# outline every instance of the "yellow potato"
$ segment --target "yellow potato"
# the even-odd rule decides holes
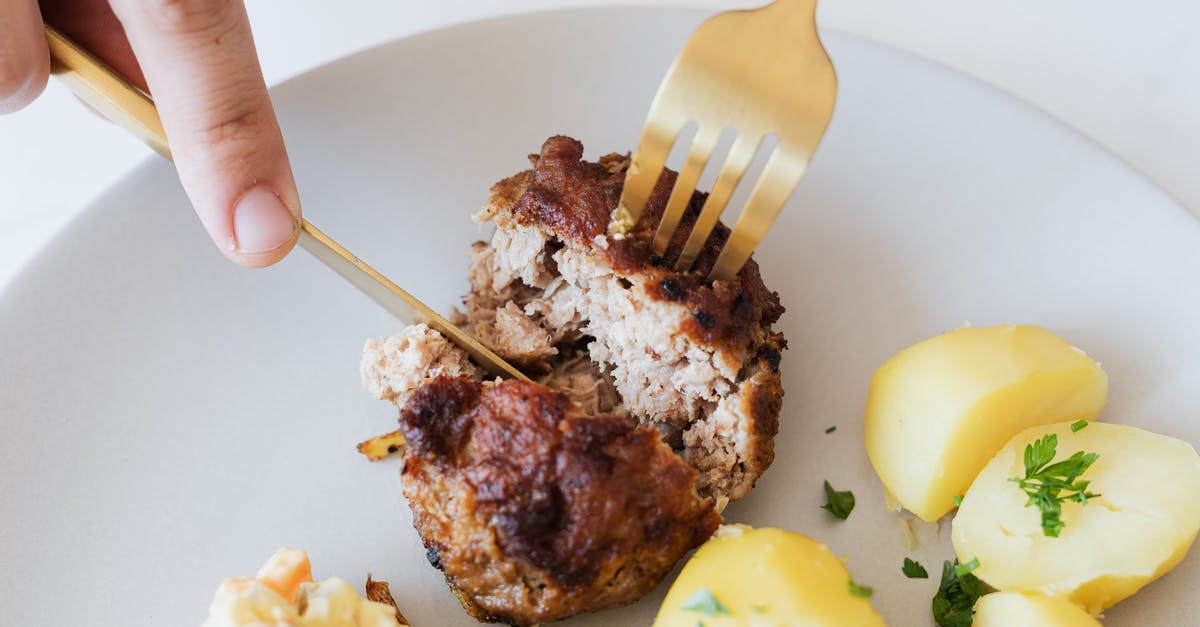
[[[654,627],[695,627],[701,623],[707,627],[802,625],[811,627],[838,626],[872,627],[885,625],[867,599],[850,593],[850,574],[840,560],[823,544],[801,534],[770,528],[755,529],[738,525],[721,527],[716,535],[699,549],[686,565],[670,590],[654,623]]]
[[[1069,420],[1094,418],[1106,402],[1107,376],[1094,361],[1062,339],[1038,327],[1007,325],[983,328],[961,328],[914,345],[896,354],[872,376],[865,416],[865,438],[868,455],[884,485],[904,507],[926,521],[934,521],[952,509],[954,496],[962,495],[981,468],[1015,433],[1029,426]]]
[[[1016,435],[982,470],[966,494],[952,525],[952,540],[960,561],[979,559],[975,575],[993,588],[1066,598],[1095,615],[1166,573],[1183,559],[1200,528],[1200,457],[1189,443],[1124,425],[1093,423],[1074,433],[1069,423],[1033,427]],[[1091,481],[1088,491],[1100,494],[1084,504],[1069,501],[1062,504],[1062,528],[1058,537],[1044,536],[1039,509],[1026,506],[1028,497],[1010,477],[1025,477],[1024,446],[1052,432],[1059,438],[1054,462],[1064,460],[1077,451],[1100,455],[1080,478]]]
[[[972,627],[1102,627],[1100,623],[1078,607],[1065,600],[1015,592],[995,592],[979,599],[975,606],[975,614]]]

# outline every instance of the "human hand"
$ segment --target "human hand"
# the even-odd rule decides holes
[[[153,94],[183,186],[209,235],[225,255],[242,266],[259,267],[276,263],[292,249],[299,234],[300,202],[286,151],[261,71],[242,0],[41,0],[4,0],[0,0],[0,113],[18,111],[40,95],[48,79],[50,63],[43,31],[43,19],[68,35],[135,84]]]

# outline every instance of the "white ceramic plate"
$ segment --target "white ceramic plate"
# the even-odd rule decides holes
[[[353,445],[394,425],[394,410],[360,392],[357,365],[362,339],[398,329],[386,315],[301,252],[269,271],[238,271],[210,247],[166,163],[150,162],[113,188],[64,232],[0,297],[0,597],[5,625],[189,625],[202,621],[212,590],[224,576],[250,573],[282,543],[310,550],[318,576],[389,579],[404,612],[419,626],[472,624],[427,562],[399,491],[396,462],[366,463]],[[845,556],[856,579],[875,588],[874,605],[894,625],[927,625],[936,580],[906,580],[899,571],[904,555],[917,557],[934,573],[951,552],[946,524],[939,544],[906,551],[863,451],[861,417],[868,377],[891,353],[910,343],[964,323],[1028,322],[1046,325],[1103,360],[1113,387],[1105,417],[1200,442],[1200,295],[1200,224],[1149,183],[1079,136],[1013,100],[945,69],[846,36],[827,37],[841,80],[840,106],[817,161],[758,256],[769,285],[780,291],[786,307],[785,399],[776,461],[751,496],[727,510],[728,520],[806,531]],[[624,9],[532,15],[453,28],[374,49],[293,80],[274,91],[310,219],[429,303],[448,309],[464,289],[467,245],[481,234],[467,216],[483,202],[490,183],[525,166],[545,137],[562,131],[584,140],[590,156],[630,149],[663,69],[703,15],[684,11]],[[1109,612],[1109,625],[1178,625],[1199,613],[1200,558],[1193,554],[1175,572]],[[570,621],[572,625],[649,624],[666,584],[634,606]],[[859,506],[845,523],[818,509],[825,478],[856,493]]]

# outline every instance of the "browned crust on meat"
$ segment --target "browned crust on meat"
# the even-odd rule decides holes
[[[677,174],[664,169],[634,230],[623,240],[607,238],[605,247],[593,245],[598,237],[605,236],[612,211],[620,199],[628,158],[613,154],[602,157],[599,162],[583,161],[583,144],[569,137],[556,136],[546,140],[539,155],[533,158],[533,169],[501,181],[492,188],[492,206],[511,206],[512,215],[520,224],[540,226],[562,240],[581,247],[590,247],[595,255],[605,260],[616,272],[625,276],[640,274],[647,277],[648,295],[656,300],[684,302],[694,314],[682,330],[698,343],[738,350],[748,347],[754,327],[775,322],[784,312],[777,293],[765,288],[756,262],[751,258],[731,282],[714,284],[705,280],[730,233],[728,228],[718,223],[704,246],[691,272],[676,273],[665,260],[653,256],[649,245],[667,202]],[[707,195],[698,191],[693,195],[664,259],[674,260],[682,248]]]
[[[772,333],[759,348],[756,355],[759,371],[751,378],[754,383],[749,389],[749,397],[746,401],[748,412],[752,425],[750,431],[756,434],[756,443],[748,464],[749,470],[756,478],[771,465],[774,459],[774,437],[778,431],[783,392],[779,370],[781,352],[786,346],[786,341],[781,333]],[[740,498],[744,494],[730,494],[731,499]]]
[[[357,451],[371,461],[378,461],[402,450],[404,446],[404,440],[403,433],[399,430],[373,437],[357,444]]]
[[[398,622],[402,625],[408,625],[408,621],[402,613],[390,592],[389,584],[385,581],[379,581],[373,580],[371,574],[368,573],[365,588],[366,596],[368,600],[389,605],[395,610],[395,616]]]
[[[730,231],[721,224],[713,232],[692,272],[680,273],[649,253],[649,240],[667,202],[676,174],[665,170],[630,238],[614,240],[605,231],[620,195],[629,157],[614,154],[586,163],[579,141],[553,136],[532,159],[533,168],[498,182],[479,218],[497,225],[491,244],[475,244],[470,275],[473,290],[458,321],[492,333],[492,342],[551,371],[585,357],[597,367],[558,391],[532,383],[473,381],[454,372],[425,376],[416,389],[395,400],[401,408],[400,431],[363,443],[365,454],[404,448],[402,486],[431,564],[443,571],[449,586],[467,612],[482,621],[528,625],[630,603],[654,587],[686,551],[702,542],[714,531],[725,503],[745,496],[773,459],[782,395],[778,363],[787,342],[770,327],[784,313],[777,294],[767,290],[752,259],[731,282],[714,283],[705,279]],[[695,193],[665,259],[676,257],[706,197]],[[587,377],[609,386],[613,397],[603,402]],[[662,331],[651,338],[642,336],[643,327]],[[404,390],[409,378],[393,377]]]
[[[527,625],[560,619],[571,615],[630,603],[652,589],[686,551],[706,540],[721,521],[710,499],[700,499],[694,487],[697,473],[661,442],[655,429],[634,426],[626,417],[585,415],[561,393],[537,384],[509,381],[491,385],[460,378],[439,377],[415,392],[401,414],[401,428],[408,443],[401,480],[432,563],[441,569],[467,611],[480,620]]]

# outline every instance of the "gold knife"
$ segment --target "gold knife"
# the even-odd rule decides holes
[[[60,32],[47,24],[45,31],[52,62],[52,73],[64,82],[75,95],[115,123],[130,131],[168,160],[172,158],[165,134],[153,101],[149,96]],[[436,330],[467,352],[475,362],[494,375],[528,381],[526,376],[482,344],[349,252],[306,220],[302,220],[299,245],[405,324],[424,323]]]

